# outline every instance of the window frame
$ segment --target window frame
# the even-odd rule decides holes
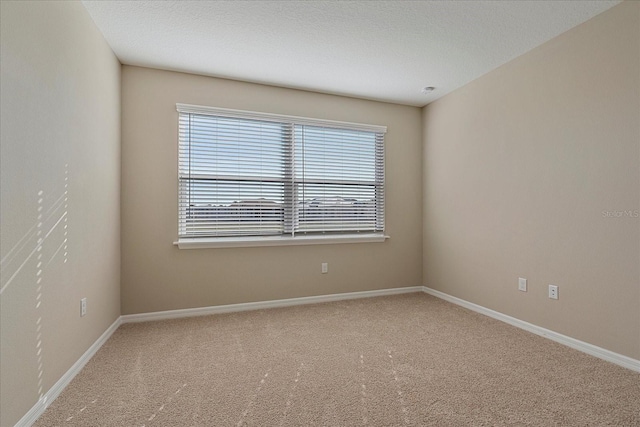
[[[181,236],[180,231],[182,225],[180,217],[180,188],[181,174],[178,166],[178,198],[178,219],[177,223],[178,239],[173,243],[181,249],[219,248],[226,247],[249,247],[272,246],[357,243],[383,242],[390,237],[385,234],[383,221],[383,231],[352,232],[320,234],[312,234],[272,235],[209,237],[198,236],[190,237]],[[384,174],[385,164],[384,135],[387,131],[386,126],[364,124],[302,117],[205,106],[176,103],[179,123],[180,114],[195,114],[251,120],[269,121],[284,124],[291,124],[295,129],[297,125],[370,132],[383,135],[382,148],[382,161],[381,172],[376,168],[376,180],[378,172],[382,173],[382,222],[385,217],[386,203],[384,192],[386,180]],[[180,136],[178,135],[178,163],[180,162]],[[286,211],[293,208],[285,205],[285,223],[287,222]],[[376,221],[380,220],[377,212]]]

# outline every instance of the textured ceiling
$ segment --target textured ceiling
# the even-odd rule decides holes
[[[351,96],[421,106],[434,100],[615,5],[620,1],[268,1],[85,1],[84,5],[122,63]],[[424,86],[435,86],[436,90],[426,96],[420,92]]]

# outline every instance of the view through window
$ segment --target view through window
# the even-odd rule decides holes
[[[195,110],[179,106],[179,238],[211,237],[325,235],[365,233],[382,233],[384,229],[384,127],[351,124],[244,112],[236,116],[227,110]]]

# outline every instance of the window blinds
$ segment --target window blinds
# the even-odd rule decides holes
[[[297,234],[375,233],[384,232],[384,127],[335,122],[178,104],[179,118],[179,238],[283,235],[293,237]]]

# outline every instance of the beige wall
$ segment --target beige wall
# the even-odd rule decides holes
[[[81,4],[74,2],[1,2],[1,245],[1,426],[15,424],[121,313],[125,314],[418,285],[427,286],[640,360],[640,217],[606,217],[604,211],[640,211],[640,3],[624,3],[460,89],[421,110],[417,108],[129,66],[121,67]],[[387,125],[387,232],[392,238],[385,243],[286,247],[180,250],[172,245],[177,233],[177,102]],[[560,300],[552,301],[546,297],[548,283],[560,285]],[[517,277],[529,278],[529,293],[517,292]],[[79,299],[88,297],[89,315],[79,318]],[[320,262],[329,262],[329,275],[320,274]],[[37,238],[44,239],[38,252]]]
[[[127,314],[348,292],[421,285],[421,226],[421,114],[418,108],[348,98],[172,72],[124,66],[122,78],[123,139],[122,156],[122,313]],[[387,231],[392,238],[384,243],[280,247],[180,250],[172,244],[177,238],[177,120],[176,103],[183,103],[365,123],[386,125]],[[320,274],[321,262],[329,262],[329,274]]]
[[[0,142],[1,236],[0,251],[2,259],[1,285],[0,426],[13,426],[120,315],[119,265],[120,133],[120,65],[83,6],[75,2],[1,2],[1,107]],[[88,297],[88,314],[81,319],[79,311],[81,297]],[[38,237],[43,239],[40,252],[36,250]]]
[[[424,110],[424,285],[635,359],[640,359],[640,217],[606,217],[606,211],[638,211],[640,207],[640,2],[625,2],[429,105]],[[560,298],[557,302],[547,298],[547,284],[558,284]],[[530,280],[527,294],[517,290],[518,276]]]

